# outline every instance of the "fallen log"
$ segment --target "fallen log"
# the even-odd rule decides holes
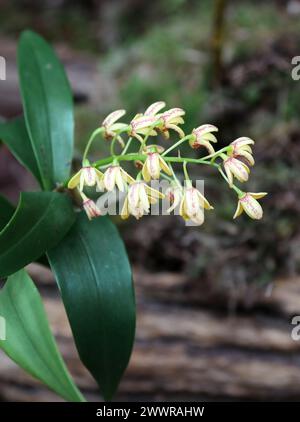
[[[130,364],[122,381],[116,399],[128,401],[143,400],[236,400],[298,400],[300,396],[300,366],[299,361],[300,343],[291,338],[291,317],[299,312],[298,298],[300,293],[300,278],[276,281],[271,295],[266,295],[264,290],[252,290],[252,306],[246,306],[241,295],[235,313],[229,313],[227,303],[230,299],[225,292],[214,291],[213,282],[209,288],[199,280],[190,280],[183,274],[164,273],[160,274],[150,274],[135,268],[135,280],[137,293],[138,315],[136,343]],[[32,264],[29,269],[43,295],[47,312],[61,351],[72,374],[88,400],[101,400],[96,384],[79,361],[65,313],[54,281],[50,271]],[[20,369],[6,357],[1,354],[0,365],[0,399],[11,401],[55,401],[60,399]]]

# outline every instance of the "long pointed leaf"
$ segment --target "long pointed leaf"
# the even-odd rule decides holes
[[[62,183],[69,177],[73,150],[73,131],[74,127],[73,116],[73,102],[70,87],[63,68],[54,51],[46,41],[38,35],[30,31],[24,31],[21,37],[18,49],[18,62],[21,92],[26,125],[35,155],[45,190],[50,190],[58,183]]]
[[[6,340],[0,340],[0,348],[13,360],[26,371],[41,381],[58,394],[67,400],[72,401],[84,401],[84,399],[74,383],[65,365],[56,345],[55,340],[50,330],[46,314],[39,294],[33,282],[23,269],[10,277],[0,292],[0,316],[5,319],[6,331]]]
[[[21,194],[20,202],[14,214],[10,220],[0,233],[0,276],[5,277],[17,271],[38,258],[48,250],[57,244],[64,236],[71,227],[75,220],[75,217],[70,200],[64,194],[52,192],[36,192],[30,193],[26,192]]]
[[[90,222],[82,213],[68,234],[57,247],[48,252],[48,257],[58,283],[73,333],[77,348],[82,361],[92,374],[100,386],[105,399],[111,399],[130,358],[134,339],[135,327],[135,305],[131,271],[124,245],[115,227],[107,217],[101,217]]]
[[[8,222],[14,213],[15,212],[15,208],[14,207],[4,196],[0,195],[0,229],[1,231]]]
[[[0,125],[0,138],[6,145],[10,150],[17,160],[29,170],[35,177],[40,184],[42,184],[40,175],[37,163],[31,143],[26,128],[25,122],[23,116],[22,116],[1,124]]]

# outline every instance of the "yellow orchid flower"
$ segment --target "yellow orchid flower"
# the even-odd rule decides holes
[[[228,152],[228,155],[233,157],[235,158],[240,157],[244,157],[252,167],[255,163],[254,159],[252,155],[252,148],[249,146],[254,144],[253,140],[247,137],[241,137],[235,140],[236,141],[231,142],[232,150]]]
[[[163,101],[157,101],[149,106],[144,113],[139,113],[135,115],[130,124],[131,128],[129,135],[135,137],[142,143],[143,141],[141,135],[148,135],[154,136],[158,133],[153,129],[149,132],[154,123],[157,122],[162,113],[158,114],[160,110],[166,106],[166,103]]]
[[[128,191],[127,197],[125,199],[121,214],[121,219],[128,219],[129,215],[133,215],[137,219],[141,218],[144,215],[148,214],[150,209],[150,204],[155,204],[158,200],[164,198],[164,194],[156,190],[149,187],[145,182],[141,181],[137,181],[130,185]]]
[[[183,131],[178,125],[184,123],[184,119],[181,117],[185,115],[185,111],[183,109],[179,108],[173,108],[171,109],[166,111],[160,115],[160,120],[162,121],[162,125],[159,127],[167,140],[170,136],[169,131],[171,129],[175,131],[179,134],[180,138],[183,138],[185,135]]]
[[[135,180],[119,165],[112,165],[106,169],[103,179],[103,184],[105,188],[107,191],[111,191],[117,186],[119,190],[123,192],[127,183],[133,183]]]
[[[117,119],[118,120],[126,114],[126,110],[120,109],[122,110],[117,110],[111,113],[106,117],[102,123],[102,127],[104,128],[104,138],[108,140],[113,140],[111,139],[116,138],[119,143],[123,148],[124,146],[124,142],[122,138],[119,134],[120,131],[123,131],[128,128],[128,125],[124,123],[117,122]]]
[[[213,154],[216,152],[211,144],[211,142],[217,143],[217,140],[215,136],[212,132],[217,132],[218,130],[219,129],[215,126],[210,124],[205,124],[195,128],[192,132],[193,138],[191,138],[189,142],[190,146],[194,149],[197,149],[203,146],[208,150],[209,154]]]
[[[249,167],[244,163],[241,161],[233,157],[231,157],[224,159],[224,163],[223,161],[225,171],[228,178],[229,183],[229,187],[233,185],[233,177],[237,178],[240,182],[245,182],[248,180],[250,171]]]
[[[191,186],[184,187],[184,193],[181,201],[179,214],[183,217],[184,220],[190,220],[197,225],[201,225],[204,221],[204,209],[210,210],[214,208],[210,204],[205,197],[201,194],[199,190]]]
[[[157,133],[153,128],[153,126],[158,119],[155,115],[145,115],[139,114],[134,117],[134,118],[130,123],[130,125],[129,136],[134,137],[140,141],[142,143],[143,143],[143,139],[141,135],[146,135],[153,136],[157,135]]]
[[[154,116],[158,117],[161,115],[158,115],[159,111],[165,107],[166,105],[167,104],[163,101],[157,101],[149,106],[144,113],[145,116]]]
[[[237,208],[233,218],[234,219],[241,215],[244,210],[248,216],[253,219],[257,220],[262,218],[263,216],[263,211],[261,206],[257,200],[258,199],[262,198],[268,194],[265,192],[254,193],[250,192],[245,192],[239,199]]]
[[[126,114],[126,110],[120,109],[122,110],[117,110],[109,114],[103,121],[101,126],[105,129],[104,131],[104,135],[106,139],[111,139],[116,136],[117,132],[118,131],[124,129],[128,127],[128,125],[124,123],[116,123],[117,121],[118,120]]]
[[[183,196],[183,188],[176,183],[172,182],[170,187],[167,189],[165,193],[170,203],[170,207],[165,211],[169,214],[173,211],[174,211],[177,206],[181,203]]]
[[[84,188],[84,186],[89,186],[89,187],[97,185],[99,189],[102,189],[103,185],[102,186],[103,173],[97,169],[89,165],[85,165],[87,166],[84,166],[72,177],[68,183],[68,187],[69,189],[73,189],[79,186],[79,190],[82,192]]]
[[[86,213],[89,220],[90,220],[99,216],[101,216],[101,213],[99,209],[93,200],[89,199],[83,192],[80,192],[80,194],[83,200],[83,206],[84,210]]]
[[[172,172],[168,165],[161,155],[160,156],[159,152],[155,151],[156,152],[149,152],[147,153],[147,157],[143,165],[142,172],[143,177],[146,182],[148,182],[152,179],[159,179],[161,170],[165,172],[167,174],[171,176]]]

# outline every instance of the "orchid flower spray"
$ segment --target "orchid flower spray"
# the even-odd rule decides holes
[[[190,178],[187,168],[189,164],[198,165],[207,165],[218,171],[225,181],[227,185],[237,196],[238,206],[233,218],[237,217],[244,211],[251,218],[257,220],[263,217],[263,209],[257,201],[268,193],[255,193],[244,191],[234,182],[244,183],[248,181],[250,176],[250,169],[255,163],[252,149],[255,141],[248,137],[241,137],[233,141],[229,145],[218,150],[216,149],[218,128],[212,124],[202,124],[193,129],[190,133],[186,134],[181,126],[185,123],[186,113],[182,108],[176,107],[166,110],[166,102],[158,101],[146,108],[144,112],[137,113],[128,123],[118,121],[124,118],[126,111],[122,109],[114,111],[105,118],[100,126],[92,134],[86,146],[82,163],[82,168],[66,182],[69,189],[78,189],[83,201],[82,205],[90,219],[102,215],[95,204],[83,192],[86,186],[93,186],[100,190],[110,192],[117,190],[125,194],[125,200],[120,211],[121,218],[127,218],[131,215],[138,219],[151,212],[151,205],[165,199],[169,199],[169,206],[166,211],[170,214],[177,208],[180,216],[186,221],[191,221],[196,225],[201,225],[204,221],[204,212],[214,209],[202,192],[199,191]],[[102,139],[110,142],[110,156],[101,158],[91,164],[87,157],[92,143],[97,139]],[[192,152],[196,150],[205,151],[209,154],[199,158],[182,155],[180,148],[183,144],[187,144]],[[151,183],[161,179],[169,181],[169,187],[163,192],[152,187]],[[141,171],[135,176],[122,166],[125,162],[130,162]],[[182,165],[182,174],[175,174],[172,165]],[[135,151],[129,153],[128,150],[135,145]]]

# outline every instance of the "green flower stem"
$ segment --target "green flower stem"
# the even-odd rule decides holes
[[[116,136],[112,139],[110,147],[110,152],[111,156],[115,157],[114,149],[117,137]]]
[[[169,165],[170,170],[171,168],[173,178],[178,187],[180,187],[181,189],[182,186],[176,175],[172,166],[170,162]]]
[[[92,164],[93,167],[100,168],[105,168],[113,163],[117,163],[121,161],[140,161],[144,162],[147,158],[147,154],[142,154],[131,153],[122,155],[114,156],[110,156],[103,159],[97,161]],[[226,181],[229,184],[228,178],[223,171],[220,164],[205,160],[205,157],[199,159],[179,157],[164,157],[164,160],[169,163],[184,163],[185,174],[186,172],[186,166],[188,163],[195,164],[204,164],[218,169],[222,176]],[[244,194],[244,192],[234,185],[232,187],[237,193],[240,196]],[[172,168],[173,176],[176,182],[180,184],[173,170],[172,166],[169,166]],[[69,181],[66,181],[63,186],[67,187]]]
[[[209,165],[214,167],[218,167],[218,164],[212,163],[201,158],[199,159],[188,158],[180,157],[164,157],[164,160],[167,162],[184,163],[184,162],[194,164],[204,164]]]
[[[102,133],[104,130],[104,128],[100,127],[101,128],[97,128],[92,134],[86,146],[83,156],[82,162],[84,163],[86,161],[89,150],[92,144],[92,143],[98,134]]]
[[[215,152],[215,153],[208,155],[204,157],[201,158],[206,160],[211,158],[212,160],[213,158],[213,161],[220,155],[224,152],[227,152],[231,147],[232,146],[227,146],[223,148],[218,151]]]
[[[229,157],[225,154],[224,153],[220,153],[220,156],[224,161],[228,159]]]
[[[232,189],[234,189],[238,195],[239,197],[243,196],[244,192],[238,188],[238,187],[233,184],[232,187]],[[222,176],[226,181],[229,185],[229,181],[227,177],[223,171],[220,165],[218,165],[218,169]]]
[[[184,161],[183,164],[183,170],[185,178],[186,183],[187,182],[190,182],[190,178],[187,170],[187,161]]]
[[[133,139],[133,137],[130,137],[127,142],[121,154],[121,155],[125,155],[128,150],[129,146],[130,146]]]
[[[186,141],[192,138],[193,138],[194,135],[188,135],[178,141],[163,153],[162,156],[165,156],[166,155],[181,144]]]
[[[134,161],[139,160],[144,161],[146,157],[146,155],[144,155],[133,153],[128,153],[130,154],[126,154],[117,156],[110,156],[103,159],[97,161],[92,164],[92,166],[97,168],[100,167],[104,166],[111,163],[115,160],[120,161]]]
[[[144,162],[146,160],[147,156],[148,155],[144,154],[128,153],[130,154],[125,154],[123,155],[106,157],[106,158],[99,160],[93,163],[92,166],[96,167],[100,167],[111,163],[114,159],[118,161],[140,161]],[[196,159],[192,158],[176,157],[164,157],[165,162],[178,163],[184,163],[184,162],[196,164],[204,164],[216,167],[219,167],[219,165],[203,159],[204,158]]]
[[[142,179],[142,172],[141,171],[137,174],[136,179],[137,181],[141,181]]]
[[[170,182],[174,182],[174,179],[173,178],[169,176],[164,173],[162,173],[160,174],[162,178],[168,180]]]

